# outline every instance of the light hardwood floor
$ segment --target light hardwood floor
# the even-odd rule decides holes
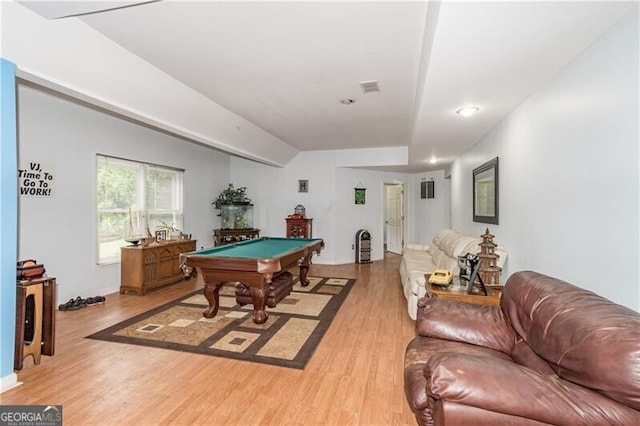
[[[325,425],[416,425],[415,420],[405,400],[403,384],[403,358],[405,347],[414,334],[413,322],[408,316],[398,274],[399,256],[390,254],[383,260],[370,264],[329,266],[312,264],[310,275],[358,278],[356,283],[306,368],[298,370],[173,351],[85,339],[88,335],[192,291],[202,285],[194,280],[170,286],[141,296],[109,294],[106,303],[71,312],[57,312],[56,354],[52,357],[43,356],[41,364],[36,367],[29,356],[18,378],[23,384],[0,395],[2,405],[13,404],[62,405],[64,425]]]

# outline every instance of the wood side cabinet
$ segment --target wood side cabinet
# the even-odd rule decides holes
[[[181,268],[179,254],[196,251],[196,240],[171,240],[166,242],[144,246],[129,246],[121,248],[121,279],[120,294],[131,291],[143,296],[147,290],[181,281],[184,277]]]
[[[286,218],[286,238],[312,238],[312,218]]]
[[[257,238],[259,238],[260,229],[238,229],[232,230],[218,229],[214,229],[214,245],[217,246],[235,243]]]

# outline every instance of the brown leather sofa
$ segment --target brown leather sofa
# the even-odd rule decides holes
[[[530,271],[514,273],[506,282],[500,307],[474,305],[437,298],[421,298],[419,303],[415,337],[408,345],[405,356],[404,380],[406,397],[420,425],[640,425],[640,314],[588,291],[554,278]]]

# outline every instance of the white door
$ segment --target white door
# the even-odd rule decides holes
[[[387,251],[402,255],[403,239],[403,198],[404,188],[403,184],[385,184],[386,200],[386,210],[385,214],[386,220]]]

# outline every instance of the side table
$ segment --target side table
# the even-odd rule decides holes
[[[14,358],[14,370],[18,371],[22,369],[25,356],[32,355],[35,365],[40,364],[41,354],[53,356],[55,352],[55,315],[56,281],[55,277],[43,277],[37,279],[17,281],[16,316]]]
[[[481,292],[474,289],[471,294],[466,292],[466,285],[461,285],[458,277],[454,277],[453,281],[447,288],[429,283],[429,274],[425,274],[425,284],[427,292],[431,297],[437,297],[469,303],[492,306],[498,306],[500,303],[501,294],[502,294],[501,288],[488,288],[488,295],[485,295]]]
[[[285,234],[287,238],[312,238],[312,227],[313,219],[304,217],[285,217],[286,225],[286,232]]]

